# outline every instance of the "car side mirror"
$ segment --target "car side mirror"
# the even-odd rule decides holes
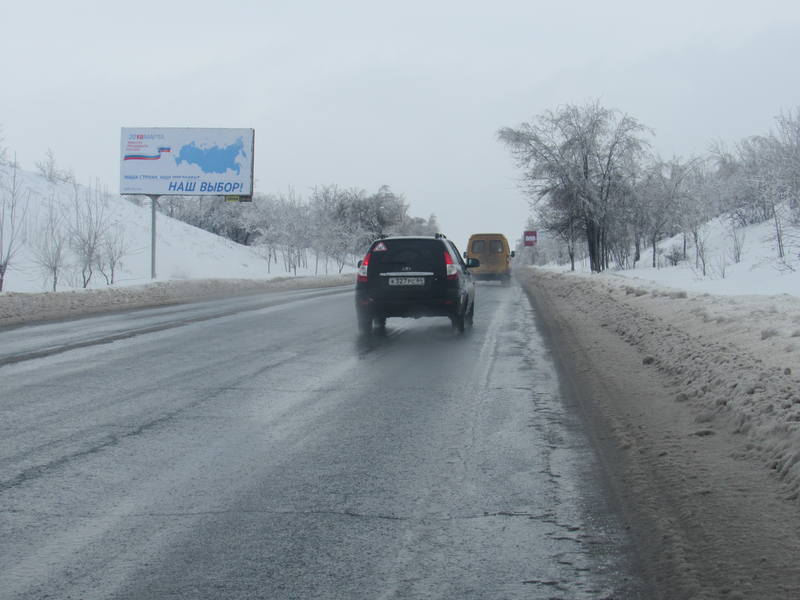
[[[466,264],[467,268],[475,268],[480,266],[480,262],[478,259],[474,258],[467,258],[466,260]]]
[[[357,267],[358,268],[360,268],[362,266],[363,260],[358,260]]]
[[[515,251],[512,250],[510,254],[510,255],[512,258],[515,257]]]

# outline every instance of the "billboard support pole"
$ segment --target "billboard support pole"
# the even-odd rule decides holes
[[[151,218],[151,279],[156,279],[156,211],[159,195],[150,195],[152,209]]]

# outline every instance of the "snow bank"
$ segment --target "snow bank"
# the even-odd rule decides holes
[[[67,291],[63,292],[27,293],[8,292],[0,294],[0,326],[13,325],[42,320],[70,318],[95,313],[134,308],[171,304],[218,297],[270,291],[338,286],[352,284],[354,278],[352,274],[332,276],[264,279],[205,279],[156,282],[148,285]]]
[[[715,425],[727,424],[747,438],[741,449],[742,454],[763,460],[786,483],[794,500],[800,497],[800,298],[792,295],[768,296],[718,296],[662,287],[652,283],[636,282],[613,274],[591,275],[557,273],[546,269],[524,268],[518,274],[524,286],[546,286],[550,294],[561,301],[565,311],[579,311],[590,316],[598,325],[614,332],[640,352],[644,368],[658,369],[676,402],[691,404],[697,414],[697,431],[686,433],[697,435],[711,434]]]

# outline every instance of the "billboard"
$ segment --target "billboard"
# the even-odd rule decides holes
[[[135,128],[121,128],[121,143],[120,194],[160,195],[224,195],[253,196],[253,167],[254,129],[202,128]]]
[[[524,232],[523,238],[524,242],[524,246],[535,246],[537,242],[537,231],[528,230]]]

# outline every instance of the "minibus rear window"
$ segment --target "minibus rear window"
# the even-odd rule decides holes
[[[486,247],[485,240],[474,240],[472,244],[472,252],[476,254],[482,254],[486,252]]]

